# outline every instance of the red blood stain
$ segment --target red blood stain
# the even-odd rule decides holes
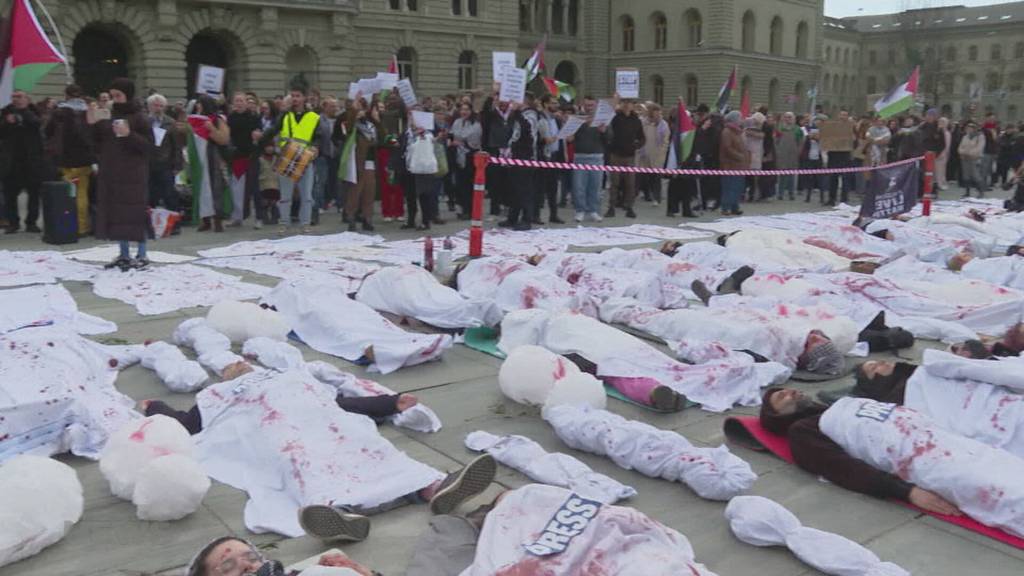
[[[145,441],[145,431],[153,422],[153,420],[145,420],[138,429],[129,436],[129,439],[135,442],[140,442],[140,443]]]
[[[995,510],[999,505],[1002,498],[1005,494],[1004,490],[991,486],[987,488],[979,488],[975,494],[975,498],[980,506],[989,510]]]
[[[496,572],[494,576],[556,576],[556,572],[551,568],[558,565],[556,562],[541,558],[530,557],[522,560],[512,565],[506,567]]]
[[[696,265],[688,262],[674,262],[667,265],[665,270],[668,275],[673,275],[692,271],[698,267]]]
[[[521,296],[523,309],[531,309],[536,307],[536,302],[542,295],[539,289],[535,286],[528,285],[523,288]]]
[[[556,359],[556,365],[554,370],[552,374],[553,379],[557,381],[563,379],[566,375],[566,368],[563,359],[560,357]]]
[[[424,349],[420,354],[420,356],[425,358],[434,355],[440,347],[443,340],[443,336],[438,336],[431,345]]]

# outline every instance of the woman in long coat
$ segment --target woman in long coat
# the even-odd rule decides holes
[[[119,78],[113,81],[109,91],[113,103],[109,119],[93,120],[94,139],[98,153],[98,191],[95,230],[97,238],[119,241],[121,254],[106,268],[118,267],[123,271],[133,268],[143,268],[149,264],[146,254],[146,241],[148,233],[148,206],[149,156],[154,143],[151,126],[134,98],[135,88],[131,80]],[[138,242],[137,258],[131,259],[129,242]]]

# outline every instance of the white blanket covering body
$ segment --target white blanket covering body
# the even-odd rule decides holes
[[[928,415],[937,426],[955,433],[1007,451],[1024,459],[1024,394],[1024,359],[1013,358],[997,361],[968,359],[937,350],[925,350],[922,366],[916,369],[906,385],[904,406]]]
[[[820,425],[822,432],[839,445],[851,456],[940,495],[955,505],[967,515],[982,523],[1024,537],[1024,489],[1018,479],[1024,477],[1024,460],[1004,451],[940,428],[925,415],[909,408],[867,399],[847,397],[839,400],[821,416]]]
[[[5,333],[25,327],[51,324],[65,326],[76,333],[92,335],[111,333],[117,330],[116,324],[95,316],[80,312],[75,301],[68,290],[60,285],[36,285],[2,291],[0,301],[0,333]]]
[[[553,311],[576,310],[585,308],[586,299],[581,297],[573,286],[552,272],[516,259],[501,257],[486,257],[469,261],[458,274],[458,290],[466,298],[492,299],[503,312],[536,308]]]
[[[211,477],[249,493],[250,499],[245,508],[245,524],[256,533],[271,531],[294,537],[304,534],[297,521],[297,509],[303,505],[326,504],[371,507],[411,494],[443,478],[443,474],[410,458],[381,436],[371,418],[341,411],[336,403],[337,390],[318,381],[305,371],[283,373],[261,370],[208,387],[196,396],[204,428],[197,437],[197,458]]]
[[[134,306],[140,315],[155,315],[198,306],[210,306],[222,300],[247,300],[261,297],[269,290],[265,287],[241,281],[240,277],[232,276],[193,264],[179,264],[126,272],[107,270],[97,275],[94,281],[94,291],[98,296],[116,299]]]
[[[584,498],[562,488],[532,484],[507,493],[488,515],[479,538],[473,565],[462,572],[461,576],[529,575],[536,576],[577,576],[585,574],[608,576],[715,576],[708,569],[695,561],[692,547],[684,535],[653,520],[633,508],[605,505]]]
[[[0,567],[37,554],[43,549],[59,541],[81,517],[84,509],[83,488],[74,469],[67,465],[48,458],[33,456],[19,456],[0,464]]]
[[[382,373],[387,374],[405,366],[412,366],[439,358],[452,344],[452,337],[447,335],[409,333],[397,326],[366,305],[351,299],[341,290],[333,286],[282,281],[264,298],[265,302],[275,307],[285,318],[299,338],[313,349],[352,361],[362,358],[372,346],[373,366]]]
[[[628,470],[636,470],[646,476],[684,483],[704,499],[727,500],[751,487],[757,478],[748,463],[732,453],[723,445],[713,448],[693,446],[688,440],[676,432],[659,429],[641,422],[628,420],[610,412],[583,406],[562,405],[545,408],[543,416],[563,441],[572,448],[607,456],[618,465]]]
[[[408,265],[382,269],[368,276],[363,282],[356,295],[356,300],[378,311],[416,319],[435,327],[446,329],[470,328],[484,326],[494,326],[501,322],[502,313],[492,299],[467,299],[451,288],[441,285],[431,273],[421,267]]]
[[[749,355],[739,354],[697,365],[684,364],[666,355],[639,339],[589,317],[578,314],[565,313],[553,315],[543,310],[525,310],[507,314],[502,323],[502,336],[498,348],[507,353],[522,344],[539,345],[557,354],[578,354],[597,365],[597,375],[607,377],[650,378],[670,387],[710,411],[723,411],[737,404],[755,406],[760,404],[760,388],[783,381],[792,373],[786,367],[774,362],[755,364]]]
[[[477,451],[485,451],[493,456],[497,461],[522,473],[539,483],[566,488],[586,498],[609,504],[637,495],[635,489],[605,475],[594,471],[583,462],[567,454],[547,452],[540,444],[524,436],[517,435],[497,436],[484,431],[476,431],[467,435],[465,442],[467,448]]]

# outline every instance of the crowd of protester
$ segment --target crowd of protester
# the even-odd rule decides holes
[[[936,152],[936,191],[940,193],[957,182],[965,194],[984,195],[992,186],[1010,181],[1024,154],[1020,127],[999,122],[995,116],[953,122],[934,111],[884,120],[867,115],[855,119],[842,109],[834,119],[850,123],[851,151],[824,151],[819,140],[819,124],[830,119],[824,114],[773,113],[763,106],[746,118],[737,111],[720,114],[701,104],[690,112],[696,132],[688,156],[680,144],[678,107],[614,98],[615,116],[603,126],[593,123],[599,100],[587,95],[572,103],[547,94],[537,97],[528,92],[522,104],[498,101],[498,89],[424,98],[408,108],[396,90],[351,99],[334,97],[300,86],[265,100],[250,92],[237,92],[220,101],[208,96],[172,103],[158,93],[138,98],[130,81],[119,79],[94,99],[69,84],[63,100],[48,98],[34,104],[28,94],[17,91],[0,116],[0,172],[3,188],[3,226],[7,233],[38,232],[40,190],[44,182],[63,179],[77,187],[78,234],[142,243],[134,260],[124,246],[118,267],[146,265],[147,208],[162,207],[198,224],[196,230],[222,232],[226,226],[273,225],[286,234],[294,223],[303,233],[320,224],[324,214],[337,211],[348,230],[374,231],[376,218],[418,231],[445,225],[444,202],[453,220],[471,219],[475,152],[523,160],[648,167],[760,170],[873,166]],[[520,231],[539,225],[565,223],[558,210],[571,208],[575,222],[598,221],[618,215],[636,219],[636,199],[664,206],[668,217],[694,217],[696,210],[720,210],[723,215],[741,215],[740,203],[781,199],[834,205],[864,191],[867,173],[789,176],[665,177],[655,175],[491,165],[487,169],[488,220]],[[309,165],[297,181],[274,169],[284,145],[294,139],[311,152]],[[574,135],[560,139],[559,132],[573,114],[589,118]],[[412,121],[414,111],[433,113],[433,128],[424,129]],[[28,212],[22,221],[17,198],[28,195]]]

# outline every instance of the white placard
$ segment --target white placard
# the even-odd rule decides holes
[[[593,121],[593,126],[600,126],[607,125],[614,118],[615,112],[615,108],[612,101],[603,99],[598,101],[598,102]]]
[[[219,95],[223,93],[225,74],[225,69],[206,65],[199,65],[197,69],[196,86],[196,93],[210,95]]]
[[[510,68],[516,68],[516,56],[515,52],[492,52],[492,72],[494,81],[499,82],[503,82],[505,69]]]
[[[396,86],[403,101],[407,107],[412,107],[417,104],[417,100],[413,88],[409,79],[402,79],[397,82]]]
[[[355,99],[359,92],[359,88],[358,83],[354,82],[350,82],[349,85],[348,92],[347,96],[348,100],[355,100]]]
[[[378,91],[391,90],[396,86],[400,76],[396,73],[392,73],[378,72],[375,80],[377,80],[379,87]]]
[[[577,116],[569,116],[568,118],[561,128],[557,136],[558,139],[565,139],[574,135],[585,122],[586,122],[587,118],[582,116]]]
[[[412,111],[412,117],[414,125],[425,130],[432,131],[434,128],[434,115],[432,112],[418,111]]]
[[[374,95],[380,91],[380,84],[377,79],[360,79],[357,83],[358,90],[361,92],[362,96],[368,100]]]
[[[505,68],[504,80],[501,82],[499,97],[499,101],[522,103],[525,97],[526,81],[527,73],[525,69],[517,68]]]
[[[639,98],[640,78],[639,70],[632,68],[616,69],[616,91],[620,98],[626,98],[630,99]]]

